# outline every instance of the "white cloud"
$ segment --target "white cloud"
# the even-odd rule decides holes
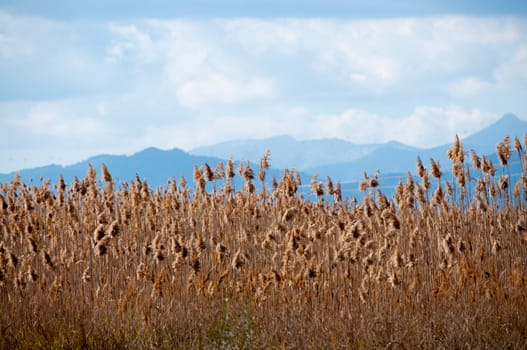
[[[473,68],[473,60],[481,61],[483,57],[490,62],[503,60],[504,54],[525,41],[527,32],[525,20],[516,18],[481,18],[458,16],[446,16],[444,17],[362,20],[335,20],[305,19],[258,20],[250,19],[220,21],[230,41],[236,42],[253,55],[302,55],[309,58],[313,66],[324,76],[343,81],[375,93],[383,92],[388,88],[398,89],[398,85],[416,81],[417,85],[424,79],[442,79],[442,73],[460,73]]]
[[[280,54],[289,55],[297,54],[301,46],[301,41],[305,39],[302,32],[297,29],[296,20],[283,20],[271,21],[265,20],[244,18],[242,19],[218,20],[217,24],[225,30],[227,34],[227,40],[236,44],[240,44],[252,55],[258,56],[270,52],[275,52]]]
[[[491,87],[491,83],[482,80],[478,78],[472,77],[468,77],[452,83],[448,85],[447,90],[449,94],[455,97],[465,97],[477,95],[482,93],[486,91]]]
[[[300,139],[341,138],[358,144],[381,143],[396,141],[418,147],[432,147],[452,142],[456,134],[463,137],[480,130],[498,119],[498,115],[483,112],[477,109],[466,110],[458,106],[440,107],[421,106],[408,115],[398,117],[349,108],[337,114],[318,114],[301,107],[292,108],[285,118],[270,111],[263,111],[257,114],[243,114],[218,115],[213,119],[196,118],[179,123],[160,127],[149,127],[141,143],[147,145],[152,144],[165,148],[175,147],[189,149],[202,145],[243,138],[265,138],[277,135],[288,134]]]
[[[168,123],[162,126],[153,125],[148,127],[143,135],[137,142],[145,147],[151,145],[166,149],[175,147],[187,150],[200,146],[212,144],[233,139],[248,138],[261,138],[273,136],[276,132],[284,134],[290,131],[290,120],[281,121],[280,118],[273,117],[265,113],[254,114],[232,115],[218,115],[211,119],[197,117],[189,120],[185,120],[177,123]]]
[[[474,109],[467,111],[457,105],[444,108],[438,107],[417,107],[411,114],[398,118],[393,116],[376,114],[361,110],[348,109],[337,115],[322,115],[313,117],[309,124],[309,130],[304,130],[312,137],[337,137],[349,140],[355,143],[383,143],[393,140],[418,147],[432,147],[450,142],[456,134],[464,136],[475,132],[497,120],[499,116],[491,113],[487,113]]]
[[[30,46],[27,43],[20,41],[13,37],[2,33],[0,33],[0,57],[4,59],[11,60],[16,59],[17,57],[29,55],[32,51]]]
[[[317,70],[319,74],[339,81],[357,83],[361,86],[376,91],[392,84],[398,79],[399,71],[399,64],[387,46],[392,38],[392,29],[387,28],[393,22],[377,21],[343,21],[312,19],[301,20],[297,19],[267,20],[243,19],[241,20],[227,20],[218,22],[226,31],[229,42],[239,44],[252,55],[258,56],[267,55],[281,55],[289,57],[304,57],[308,60],[307,64]],[[406,21],[402,21],[400,35],[407,36],[410,27]]]
[[[114,36],[107,50],[107,58],[112,61],[131,59],[135,67],[141,69],[141,64],[156,63],[155,78],[168,81],[179,98],[198,87],[217,85],[226,87],[226,95],[238,89],[230,89],[223,81],[227,80],[241,87],[260,77],[273,82],[275,87],[285,84],[292,88],[303,89],[306,79],[317,79],[337,86],[360,96],[388,96],[403,90],[416,94],[426,85],[455,97],[474,96],[493,89],[501,81],[527,81],[521,73],[525,60],[519,58],[527,37],[527,22],[521,18],[505,17],[482,18],[459,16],[441,17],[359,20],[308,19],[231,19],[211,21],[152,20],[123,24],[111,24],[110,31]],[[229,96],[209,99],[211,104],[223,101],[243,102],[244,96],[235,97]],[[290,78],[286,75],[288,66],[303,72]],[[182,100],[185,105],[204,105],[193,98]]]
[[[287,110],[287,116],[292,118],[296,118],[301,117],[308,115],[309,110],[305,107],[295,106],[297,107],[292,107]]]
[[[215,27],[205,23],[196,23],[178,20],[170,21],[149,20],[138,25],[111,25],[111,31],[118,37],[108,49],[108,59],[113,62],[126,59],[127,55],[136,56],[147,63],[158,62],[160,69],[155,73],[159,74],[158,79],[163,80],[170,84],[174,93],[181,105],[190,108],[209,106],[216,104],[234,104],[257,98],[267,98],[273,95],[274,86],[271,79],[260,74],[254,74],[250,69],[244,68],[237,56],[232,54],[222,42],[222,38],[215,33]]]
[[[397,141],[423,147],[451,142],[456,132],[462,135],[475,131],[493,121],[505,112],[512,111],[525,118],[527,114],[527,24],[526,18],[445,16],[441,17],[378,19],[264,19],[182,20],[134,19],[112,22],[73,21],[67,22],[21,17],[0,12],[0,70],[3,80],[0,86],[0,119],[4,132],[14,136],[3,143],[14,147],[36,135],[43,139],[50,135],[58,143],[71,135],[82,141],[84,152],[132,152],[148,146],[189,148],[235,138],[267,137],[279,134],[289,134],[301,139],[328,137],[339,137],[359,143]],[[50,145],[37,145],[39,154],[52,153]],[[21,102],[7,107],[6,101]]]
[[[110,25],[110,32],[119,36],[124,40],[112,42],[107,51],[107,59],[112,62],[116,62],[123,58],[129,52],[137,53],[144,62],[149,63],[153,63],[157,58],[155,44],[149,34],[138,29],[137,25]]]
[[[80,114],[71,111],[72,105],[66,102],[46,102],[34,104],[30,107],[28,112],[24,115],[16,117],[12,116],[6,118],[5,123],[18,128],[22,128],[32,134],[56,136],[61,137],[86,137],[90,135],[102,132],[106,129],[104,124],[96,118],[88,115]]]
[[[184,83],[177,91],[177,96],[180,103],[186,107],[197,108],[205,105],[218,103],[227,104],[232,104],[243,100],[255,98],[267,98],[273,96],[273,85],[270,80],[263,78],[255,78],[245,82],[238,82],[221,75],[214,75],[204,79],[197,79]]]
[[[494,77],[501,88],[511,88],[516,89],[519,87],[525,87],[527,80],[527,42],[519,46],[506,58],[494,72]]]

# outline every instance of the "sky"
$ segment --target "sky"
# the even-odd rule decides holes
[[[511,112],[527,120],[527,1],[436,1],[426,0],[380,1],[307,0],[299,1],[200,0],[184,2],[163,0],[94,0],[89,2],[18,0],[0,0],[0,173],[49,164],[72,164],[98,154],[131,154],[147,147],[190,149],[229,140],[289,135],[302,139],[338,138],[357,143],[380,143],[392,140],[423,148],[450,143],[457,133],[463,137],[495,122],[504,114]]]

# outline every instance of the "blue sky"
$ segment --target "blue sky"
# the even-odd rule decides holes
[[[70,164],[97,154],[129,154],[150,146],[187,149],[232,139],[259,138],[288,134],[301,139],[336,137],[359,143],[374,143],[394,140],[418,147],[427,147],[450,142],[456,133],[466,135],[487,126],[509,111],[527,120],[527,5],[522,1],[399,1],[396,7],[392,1],[249,1],[245,0],[176,2],[170,1],[93,1],[89,2],[6,0],[0,2],[0,98],[0,173],[51,163]]]

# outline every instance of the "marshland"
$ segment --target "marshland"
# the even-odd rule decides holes
[[[196,164],[192,186],[183,179],[168,180],[166,185],[152,189],[145,178],[117,184],[108,168],[88,168],[86,177],[66,184],[62,179],[44,179],[38,184],[22,183],[18,177],[0,185],[0,349],[58,348],[238,348],[242,349],[297,348],[467,349],[482,348],[526,349],[527,345],[527,134],[524,140],[506,138],[497,145],[498,163],[465,148],[458,138],[448,152],[449,164],[417,159],[416,169],[398,184],[390,198],[381,193],[376,174],[366,174],[360,185],[363,196],[358,200],[343,198],[341,185],[329,178],[302,184],[296,171],[284,169],[281,178],[270,180],[265,175],[272,159],[269,153],[263,155],[258,170],[242,163],[236,170],[232,160],[215,165]],[[307,184],[317,199],[307,200],[298,191]],[[512,161],[522,163],[522,173],[511,176],[509,166]],[[241,189],[234,186],[234,179],[241,176],[246,184]]]

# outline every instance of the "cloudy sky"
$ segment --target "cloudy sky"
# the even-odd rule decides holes
[[[509,111],[527,120],[527,3],[523,1],[457,1],[405,0],[396,2],[376,0],[342,1],[307,0],[301,1],[197,0],[186,3],[164,0],[73,1],[2,0],[0,6],[0,173],[52,163],[70,164],[97,154],[130,154],[149,146],[189,149],[232,139],[259,138],[286,134],[302,139],[337,137],[357,143],[376,143],[394,140],[421,148],[451,142],[455,134],[467,135],[492,123]]]

